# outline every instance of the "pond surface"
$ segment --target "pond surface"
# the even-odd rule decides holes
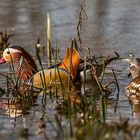
[[[77,36],[76,28],[77,22],[81,1],[79,0],[66,0],[64,1],[52,0],[1,0],[0,5],[0,30],[3,31],[6,29],[8,33],[13,33],[16,35],[10,39],[11,45],[19,45],[23,46],[26,50],[30,52],[32,56],[35,56],[35,51],[34,44],[39,36],[42,44],[46,44],[46,32],[47,12],[49,12],[51,20],[52,38],[52,43],[53,47],[57,43],[61,51],[60,54],[63,58],[64,51],[65,53],[65,48],[70,46],[71,40]],[[113,55],[114,51],[118,52],[122,56],[126,56],[129,52],[133,53],[140,58],[140,45],[139,47],[140,41],[140,2],[137,0],[88,0],[86,3],[85,10],[88,17],[87,20],[84,20],[82,32],[82,38],[84,45],[91,49],[91,53],[97,56],[106,55]],[[40,95],[37,100],[37,105],[29,110],[29,114],[22,117],[17,118],[16,120],[2,114],[3,110],[1,110],[0,121],[0,138],[4,139],[9,140],[20,137],[20,130],[24,127],[30,127],[29,131],[30,135],[31,135],[29,139],[36,140],[41,138],[41,136],[36,136],[36,131],[41,122],[40,117],[44,115],[42,110],[39,104],[41,99]],[[109,106],[107,110],[107,120],[110,121],[118,120],[120,117],[128,117],[132,123],[140,122],[140,108],[136,108],[131,106],[124,92],[125,87],[131,79],[127,77],[128,71],[128,66],[126,63],[119,61],[112,63],[109,67],[109,69],[114,69],[117,77],[120,88],[120,94],[117,106],[116,113],[114,113],[114,106]],[[47,108],[45,116],[48,116],[47,122],[53,122],[52,114],[55,113],[54,107],[48,96]],[[0,71],[8,71],[8,65],[0,65]],[[48,126],[47,131],[50,135],[50,140],[53,135],[53,128]],[[112,98],[116,98],[117,91],[112,93]],[[112,78],[111,71],[108,75],[108,79]],[[46,124],[51,125],[51,123]],[[14,129],[16,125],[16,130]]]

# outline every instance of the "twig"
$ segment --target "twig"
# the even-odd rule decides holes
[[[82,1],[84,2],[81,3],[79,15],[77,26],[77,34],[80,45],[81,49],[83,47],[83,43],[81,37],[82,26],[83,20],[83,15],[87,16],[86,17],[86,20],[88,16],[87,15],[85,9],[84,11],[85,5],[85,0]]]
[[[93,65],[93,74],[96,81],[100,90],[103,96],[103,88],[100,82],[99,81],[97,76],[95,67]]]
[[[119,98],[119,95],[120,91],[119,93],[120,89],[119,86],[115,73],[113,69],[112,68],[113,76],[114,76],[117,88],[118,89],[116,102],[115,105],[114,112],[116,112],[118,102]]]

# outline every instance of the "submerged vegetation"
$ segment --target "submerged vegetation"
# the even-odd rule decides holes
[[[19,77],[15,75],[15,70],[13,62],[9,64],[9,68],[10,72],[4,73],[0,73],[1,80],[5,82],[0,88],[0,95],[2,102],[0,107],[4,109],[4,113],[10,117],[9,119],[15,118],[15,122],[18,117],[23,118],[33,110],[32,116],[31,120],[33,121],[37,116],[38,122],[35,132],[30,132],[31,126],[23,126],[22,130],[17,131],[19,137],[28,139],[32,135],[40,135],[47,140],[51,139],[78,140],[91,140],[95,139],[100,140],[116,140],[114,139],[131,140],[131,139],[138,140],[140,137],[140,124],[131,124],[127,118],[120,118],[120,120],[107,122],[106,113],[110,100],[114,103],[114,110],[116,110],[117,104],[119,97],[119,85],[114,71],[112,70],[112,75],[114,80],[108,82],[105,80],[105,76],[106,68],[110,63],[119,58],[119,54],[115,52],[114,53],[115,56],[99,56],[98,58],[90,54],[90,50],[84,46],[80,35],[82,23],[82,11],[86,14],[84,10],[84,3],[82,3],[79,15],[79,19],[77,27],[78,39],[72,40],[71,44],[71,48],[74,48],[82,54],[82,49],[85,48],[89,51],[88,55],[83,58],[80,63],[77,76],[73,82],[69,75],[69,83],[67,87],[65,84],[60,81],[59,85],[55,87],[46,87],[44,73],[41,75],[43,88],[35,88],[32,83],[23,83]],[[47,40],[47,44],[49,47],[47,52],[51,52],[48,55],[48,62],[47,62],[49,66],[57,65],[62,60],[57,51],[57,44],[55,48],[51,48],[50,29],[50,25],[48,25]],[[9,47],[9,40],[12,35],[8,35],[5,31],[5,33],[0,33],[0,52],[2,52],[5,48]],[[47,50],[42,49],[40,43],[39,38],[35,45],[36,53],[36,57],[39,63],[42,72],[44,68],[41,58],[40,54]],[[109,98],[114,91],[117,90],[116,99]],[[38,109],[40,114],[36,114],[36,107],[39,106]],[[22,66],[23,59],[21,59],[20,63]],[[56,71],[60,71],[57,68],[56,66]],[[52,129],[50,131],[48,127]],[[87,84],[89,85],[87,88]]]

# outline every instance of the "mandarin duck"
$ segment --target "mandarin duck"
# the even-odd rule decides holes
[[[7,48],[3,51],[3,56],[4,57],[0,58],[0,64],[7,62],[12,62],[15,68],[14,69],[18,78],[26,82],[28,81],[32,81],[34,87],[41,88],[43,87],[43,83],[45,82],[46,87],[49,87],[61,82],[67,84],[71,77],[71,81],[75,79],[77,74],[78,68],[80,61],[80,56],[77,50],[73,48],[67,48],[65,56],[62,61],[62,62],[58,64],[55,66],[49,68],[42,71],[38,71],[37,66],[30,54],[21,47],[17,46],[12,46]]]
[[[135,58],[134,54],[130,54],[129,53],[128,58],[122,59],[130,63],[130,73],[132,77],[132,81],[126,86],[125,91],[127,95],[129,98],[130,99],[136,98],[140,99],[140,58]]]

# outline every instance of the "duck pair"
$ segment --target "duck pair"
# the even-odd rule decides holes
[[[21,47],[17,46],[11,46],[13,47],[6,48],[3,53],[3,57],[0,60],[0,64],[2,64],[6,62],[12,62],[14,66],[14,69],[19,79],[23,80],[24,82],[31,81],[32,81],[34,87],[41,88],[42,88],[44,83],[47,88],[49,87],[54,85],[52,84],[62,83],[66,84],[71,80],[69,79],[73,80],[75,79],[78,71],[78,67],[80,62],[80,56],[77,50],[73,48],[68,48],[67,47],[65,56],[63,59],[61,63],[57,64],[57,65],[41,71],[38,71],[37,66],[30,54]]]

